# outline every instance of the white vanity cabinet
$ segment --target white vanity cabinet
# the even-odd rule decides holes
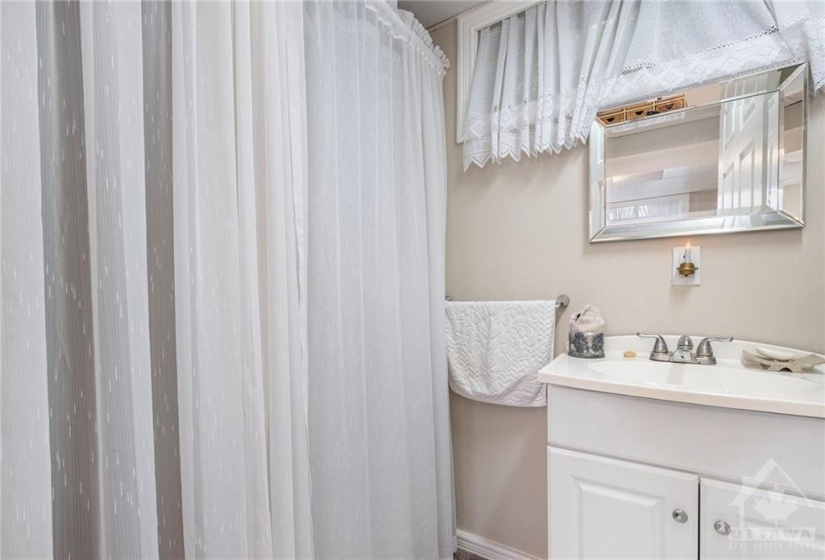
[[[703,520],[700,531],[701,558],[730,560],[735,559],[769,559],[786,558],[822,560],[825,556],[825,501],[769,490],[727,483],[710,479],[702,479],[700,488],[701,496],[700,518]]]
[[[553,502],[550,511],[550,544],[551,558],[696,558],[698,549],[697,524],[699,506],[697,476],[659,468],[561,449],[549,448],[549,492]]]
[[[703,406],[549,385],[548,390],[548,494],[549,551],[551,559],[630,558],[786,559],[825,558],[825,423],[822,419]]]

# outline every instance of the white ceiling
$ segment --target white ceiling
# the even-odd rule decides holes
[[[425,28],[429,28],[471,8],[484,3],[489,0],[398,0],[397,4],[398,8],[412,12],[419,21]]]

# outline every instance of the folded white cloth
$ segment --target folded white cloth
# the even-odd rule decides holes
[[[450,386],[453,391],[469,399],[496,404],[525,407],[546,407],[546,392],[544,384],[536,380],[536,372],[553,359],[555,316],[555,301],[447,302],[446,306],[447,326],[447,346]]]

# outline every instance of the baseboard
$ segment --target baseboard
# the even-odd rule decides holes
[[[538,558],[504,545],[465,531],[457,530],[457,540],[458,548],[474,554],[488,560],[539,560]]]

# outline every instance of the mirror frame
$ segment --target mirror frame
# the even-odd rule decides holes
[[[703,235],[804,227],[805,197],[807,177],[807,128],[809,105],[809,91],[808,86],[809,72],[807,63],[786,67],[795,69],[776,87],[759,93],[725,97],[705,105],[697,105],[665,114],[670,115],[748,97],[778,91],[784,98],[783,91],[791,81],[802,75],[804,96],[802,123],[802,154],[801,215],[796,216],[782,209],[745,215],[688,218],[639,224],[607,225],[607,206],[605,188],[605,131],[607,127],[626,125],[628,123],[619,123],[605,126],[596,118],[591,128],[589,140],[590,163],[589,172],[589,243],[642,239]],[[722,82],[732,84],[768,72],[764,72]],[[779,127],[783,128],[784,108],[779,117]],[[656,115],[640,119],[653,119],[664,115]],[[781,68],[768,71],[774,73],[785,69]],[[677,94],[686,92],[682,90],[667,93]],[[782,135],[780,135],[780,151],[782,148]],[[780,161],[779,170],[781,179],[782,167]],[[729,90],[736,91],[736,87]]]

